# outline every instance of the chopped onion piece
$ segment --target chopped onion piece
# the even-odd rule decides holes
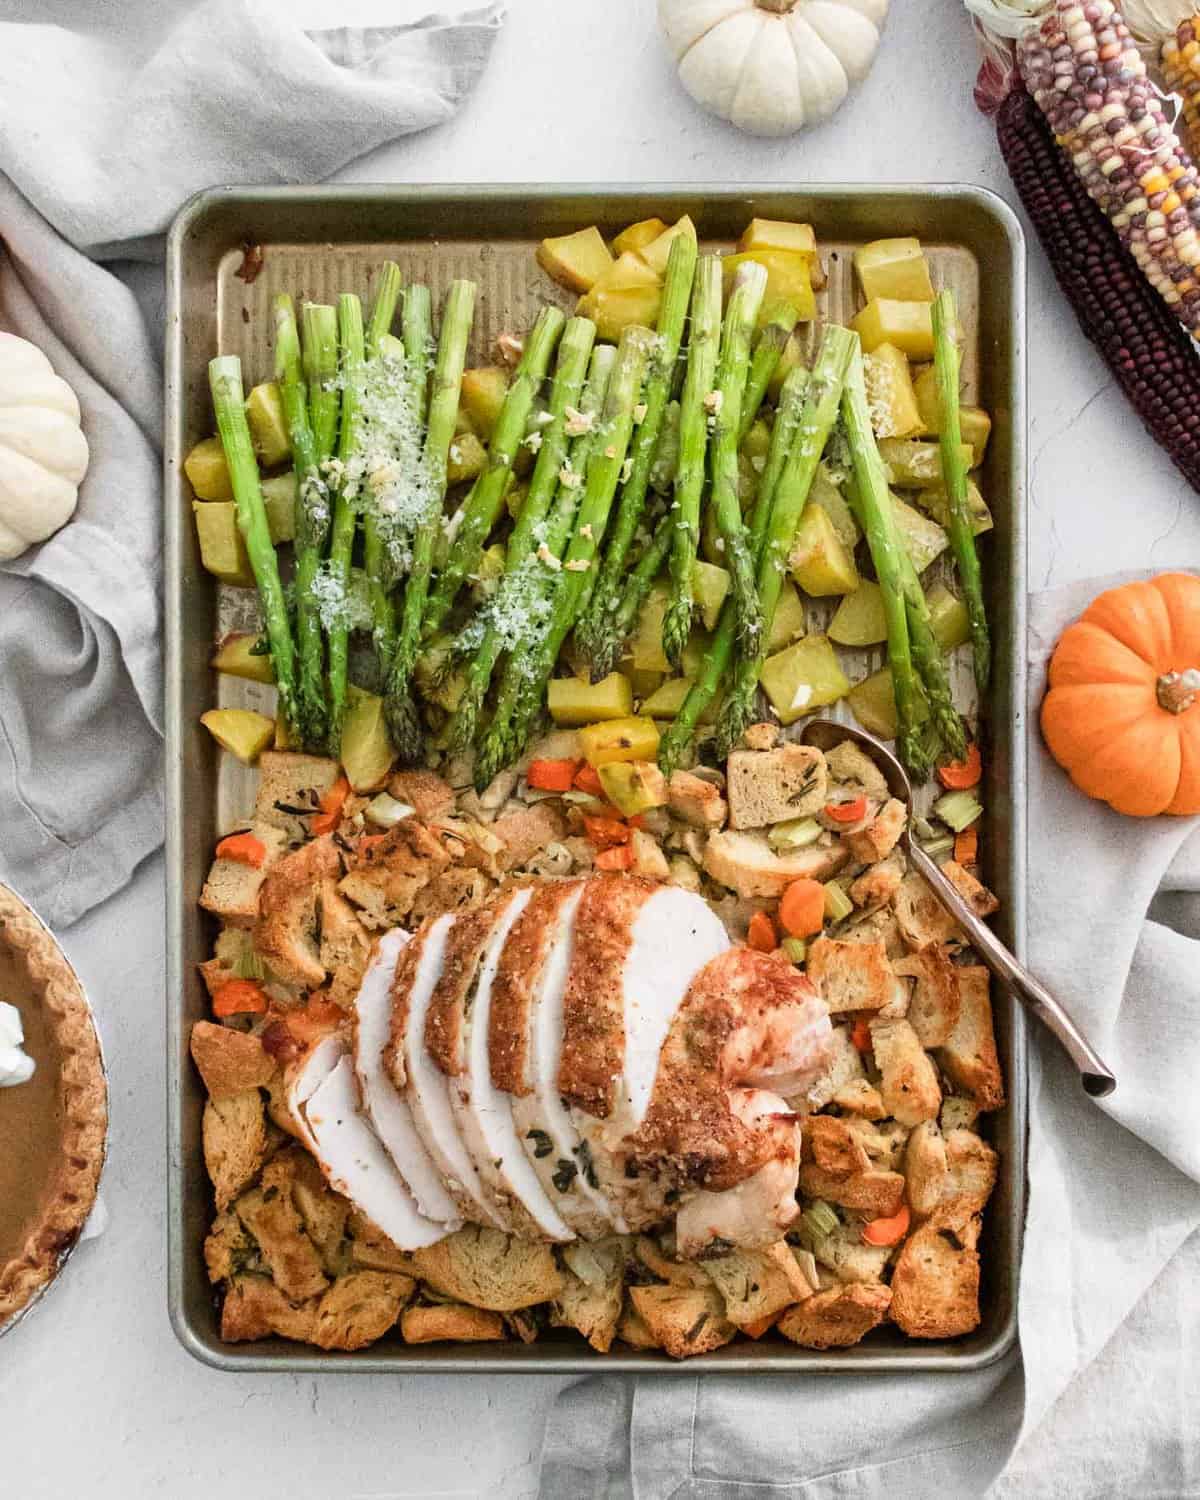
[[[385,791],[375,796],[365,807],[365,816],[374,825],[381,828],[390,829],[405,819],[413,815],[415,810],[411,805],[403,803]]]

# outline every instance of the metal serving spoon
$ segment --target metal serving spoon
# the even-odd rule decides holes
[[[943,906],[954,916],[985,965],[1058,1039],[1078,1069],[1085,1092],[1096,1098],[1113,1093],[1117,1080],[1051,993],[1019,963],[983,920],[978,917],[935,862],[909,834],[913,798],[911,782],[902,764],[882,742],[869,733],[831,720],[819,719],[808,722],[801,735],[801,742],[826,751],[848,738],[860,745],[883,772],[890,794],[905,804],[907,816],[903,840],[913,867],[919,871]]]

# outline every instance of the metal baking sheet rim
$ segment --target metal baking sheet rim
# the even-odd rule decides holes
[[[974,1371],[1009,1355],[1017,1340],[1017,1289],[1025,1200],[1027,1037],[1023,1012],[1009,999],[1000,1007],[1009,1101],[1002,1129],[1002,1175],[1008,1202],[1005,1264],[985,1263],[985,1280],[995,1279],[1005,1312],[986,1336],[926,1345],[910,1342],[820,1352],[783,1345],[740,1342],[681,1363],[651,1351],[598,1355],[577,1344],[443,1345],[413,1349],[398,1343],[359,1353],[323,1353],[279,1339],[248,1346],[222,1344],[217,1334],[215,1305],[200,1256],[202,1232],[197,1206],[208,1214],[208,1187],[189,1193],[188,1174],[204,1176],[198,1152],[184,1140],[188,1111],[199,1111],[202,1091],[187,1053],[188,1009],[184,931],[196,894],[185,877],[187,817],[184,726],[194,710],[185,700],[186,615],[182,479],[187,359],[207,358],[208,352],[188,350],[182,308],[189,276],[188,237],[213,212],[235,210],[262,217],[281,209],[345,215],[343,240],[362,241],[355,211],[369,205],[425,206],[457,213],[464,237],[471,235],[472,206],[510,213],[513,234],[533,235],[556,205],[595,203],[605,221],[629,222],[672,203],[691,208],[753,206],[778,216],[807,217],[805,202],[843,210],[859,225],[876,218],[874,233],[921,232],[922,208],[944,210],[960,203],[990,222],[1004,256],[1005,291],[997,308],[1006,333],[1010,378],[1004,392],[1007,403],[1008,570],[1000,595],[1011,658],[1006,664],[1010,689],[1001,716],[993,704],[989,716],[994,740],[1003,733],[1008,763],[1008,936],[1019,956],[1025,947],[1026,827],[1025,683],[1026,489],[1025,238],[1009,205],[990,191],[966,184],[673,185],[467,185],[216,188],[197,194],[180,209],[167,238],[164,473],[166,665],[166,900],[168,1012],[168,1311],[182,1347],[203,1363],[227,1371],[501,1374],[649,1374]],[[994,298],[981,278],[981,310]],[[902,225],[894,215],[901,206],[910,212]],[[337,241],[323,232],[309,242]]]

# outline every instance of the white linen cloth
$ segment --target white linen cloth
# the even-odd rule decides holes
[[[763,1500],[763,1496],[837,1500],[975,1500],[1123,1500],[1130,1495],[1175,1500],[1200,1494],[1200,1450],[1195,1431],[1200,1389],[1200,1139],[1194,1102],[1200,1069],[1200,828],[1195,820],[1128,821],[1078,794],[1046,753],[1036,728],[1047,660],[1060,632],[1111,579],[1043,593],[1032,601],[1030,629],[1029,960],[1115,1071],[1119,1088],[1104,1102],[1087,1099],[1070,1064],[1036,1023],[1031,1024],[1029,1199],[1019,1300],[1020,1354],[974,1375],[798,1377],[600,1377],[567,1388],[552,1411],[546,1436],[540,1493],[544,1500]]]
[[[65,927],[121,886],[162,839],[160,605],[161,561],[161,329],[147,327],[131,289],[86,255],[146,249],[192,192],[217,184],[319,180],[383,141],[437,124],[452,114],[483,67],[504,11],[503,0],[451,16],[419,4],[402,24],[304,31],[281,0],[209,0],[182,10],[170,3],[127,5],[117,17],[87,0],[62,0],[53,11],[72,25],[0,24],[0,326],[37,344],[78,394],[92,457],[75,518],[53,537],[0,571],[0,871],[54,927]],[[347,8],[327,4],[325,14],[343,21]]]

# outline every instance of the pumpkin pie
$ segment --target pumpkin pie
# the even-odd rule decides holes
[[[11,890],[0,884],[0,1000],[19,1014],[22,1038],[17,1046],[11,1009],[7,1009],[5,1086],[0,1088],[0,1333],[10,1325],[51,1281],[77,1239],[94,1204],[104,1156],[107,1128],[107,1089],[99,1043],[81,984],[48,930]]]

